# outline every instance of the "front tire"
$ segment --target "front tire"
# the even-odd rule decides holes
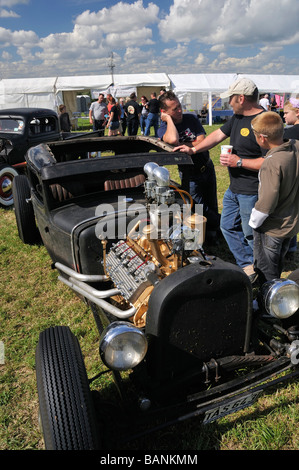
[[[50,328],[41,333],[36,351],[36,371],[41,423],[46,450],[94,450],[100,448],[97,425],[94,408],[83,359],[78,341],[68,327],[60,326],[54,328]]]

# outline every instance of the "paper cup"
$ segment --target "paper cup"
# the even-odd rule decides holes
[[[221,148],[221,154],[232,154],[232,152],[233,146],[231,145],[222,145]]]

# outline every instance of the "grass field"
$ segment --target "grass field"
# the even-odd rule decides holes
[[[99,337],[90,310],[66,287],[57,281],[57,273],[51,269],[51,261],[44,247],[23,245],[18,236],[13,211],[0,209],[0,264],[1,270],[0,293],[1,297],[0,316],[0,340],[4,345],[4,363],[0,365],[0,450],[39,450],[43,448],[43,443],[38,426],[38,403],[35,379],[35,350],[40,331],[50,326],[67,324],[79,339],[89,376],[94,376],[101,366],[98,354]],[[284,386],[264,393],[254,406],[202,428],[198,421],[188,421],[166,429],[126,447],[128,449],[173,451],[188,450],[294,450],[299,448],[299,432],[298,428],[299,412],[299,386],[297,382],[289,382]],[[227,170],[219,166],[219,147],[210,152],[216,168],[220,211],[222,206],[222,197],[228,183]],[[103,389],[112,382],[105,376],[95,382],[96,388]],[[287,264],[285,274],[299,266],[298,253],[294,261]],[[218,250],[223,257],[231,257],[223,243]],[[209,133],[213,128],[206,127]]]

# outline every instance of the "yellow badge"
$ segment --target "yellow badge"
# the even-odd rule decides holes
[[[240,132],[241,135],[245,137],[249,135],[250,132],[248,128],[242,128]]]

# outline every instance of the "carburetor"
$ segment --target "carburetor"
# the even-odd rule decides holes
[[[173,204],[175,201],[175,192],[173,189],[169,188],[170,184],[170,177],[169,172],[166,167],[161,167],[157,164],[153,162],[149,162],[144,166],[144,170],[148,177],[144,184],[145,186],[145,195],[148,202],[154,202],[157,204]]]

